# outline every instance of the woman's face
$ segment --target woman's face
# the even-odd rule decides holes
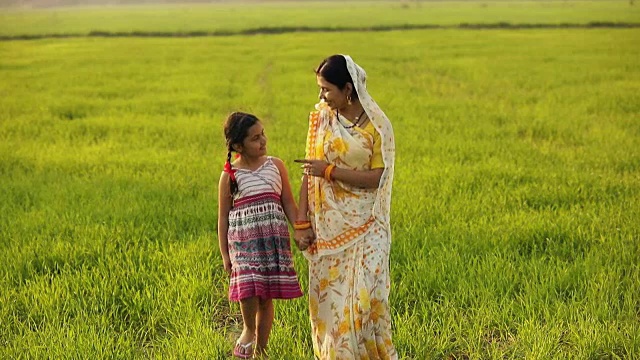
[[[342,91],[335,85],[327,81],[321,76],[317,74],[317,83],[320,89],[319,99],[324,99],[331,109],[342,109],[347,106],[347,95],[351,93],[351,87],[349,83]]]
[[[242,155],[248,157],[258,157],[266,155],[267,147],[267,138],[264,132],[264,128],[260,122],[256,122],[255,124],[248,129],[247,135],[243,141],[242,146],[237,150]]]

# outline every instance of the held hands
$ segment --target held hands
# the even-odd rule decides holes
[[[294,239],[298,248],[302,251],[306,250],[312,243],[315,239],[315,235],[310,221],[308,220],[297,220],[293,225],[295,230],[294,235]]]
[[[294,235],[294,239],[299,250],[304,251],[312,244],[315,239],[315,235],[312,228],[301,230],[295,230]]]

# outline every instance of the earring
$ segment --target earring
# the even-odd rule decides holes
[[[350,105],[352,104],[351,97],[349,94],[347,97],[347,104]]]

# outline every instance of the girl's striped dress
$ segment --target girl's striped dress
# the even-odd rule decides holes
[[[282,185],[280,172],[269,156],[266,161],[256,170],[237,169],[236,174],[238,185],[238,191],[234,197],[234,203],[229,215],[228,243],[232,269],[230,280],[229,299],[235,301],[257,296],[263,299],[292,299],[303,295],[294,269],[290,245],[290,235],[286,216],[282,207],[281,198]]]

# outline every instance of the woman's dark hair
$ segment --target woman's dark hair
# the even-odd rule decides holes
[[[232,145],[242,144],[245,138],[247,137],[249,128],[256,124],[260,120],[254,115],[241,112],[232,112],[227,118],[224,125],[224,133],[228,152],[227,155],[227,160],[225,166],[225,171],[230,172],[230,188],[232,197],[238,190],[238,185],[232,170],[231,167],[231,153],[236,151],[235,150]]]
[[[322,61],[315,71],[316,75],[320,76],[330,83],[337,86],[339,89],[343,90],[347,83],[352,83],[352,89],[351,98],[358,98],[354,83],[348,71],[346,60],[343,55],[332,55]]]

